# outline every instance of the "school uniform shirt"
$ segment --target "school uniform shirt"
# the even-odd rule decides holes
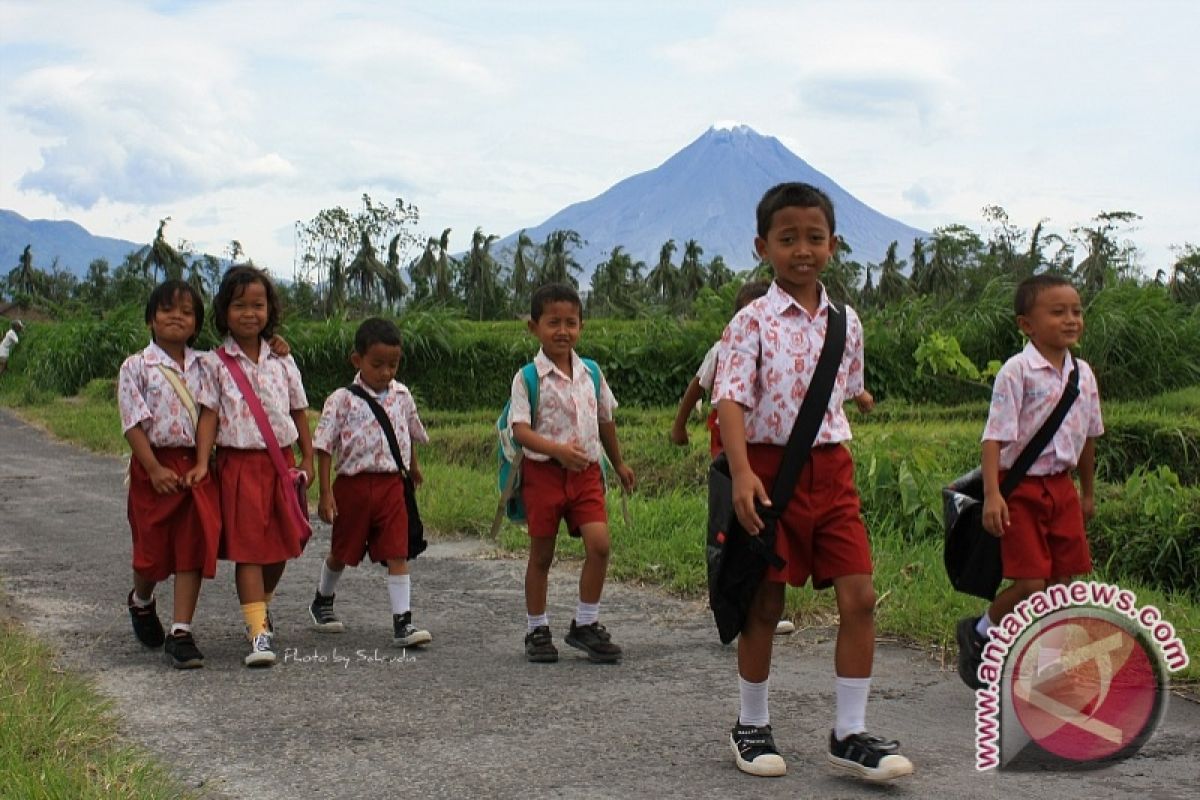
[[[1000,469],[1010,469],[1025,444],[1032,438],[1058,402],[1068,382],[1072,363],[1078,366],[1080,392],[1053,438],[1028,471],[1027,475],[1052,475],[1072,469],[1076,466],[1088,438],[1100,436],[1104,433],[1096,379],[1089,365],[1073,356],[1065,359],[1062,370],[1054,368],[1030,341],[1021,352],[1008,360],[996,375],[989,414],[981,440],[1001,442]]]
[[[153,447],[195,447],[195,427],[186,406],[161,370],[165,368],[179,376],[194,398],[202,393],[204,373],[200,354],[190,348],[185,348],[183,369],[159,346],[153,342],[142,351],[127,358],[119,370],[117,396],[123,434],[138,424],[144,430]]]
[[[709,350],[706,354],[695,376],[700,387],[711,395],[714,383],[721,341],[717,341]]]
[[[766,294],[743,308],[727,326],[721,340],[712,398],[714,405],[722,400],[734,400],[745,408],[746,443],[786,445],[819,359],[830,314],[838,312],[829,304],[823,285],[816,314],[811,314],[774,282]],[[843,306],[847,325],[846,342],[829,403],[813,445],[817,446],[851,440],[850,425],[842,407],[845,400],[861,393],[864,389],[862,324],[852,308]]]
[[[597,425],[613,421],[613,413],[617,403],[602,373],[600,379],[599,404],[592,375],[577,354],[572,350],[572,377],[567,376],[540,350],[533,360],[539,379],[535,432],[557,443],[577,442],[592,462],[599,462],[604,454]],[[531,424],[530,402],[523,373],[519,370],[513,380],[510,397],[509,430],[516,423]],[[525,449],[525,457],[537,461],[550,461],[550,456]]]
[[[10,329],[0,341],[0,359],[8,359],[13,349],[19,342],[19,338],[17,334],[14,330]]]
[[[314,447],[333,456],[337,463],[336,474],[348,476],[363,473],[399,472],[383,429],[367,403],[344,387],[338,389],[327,398],[314,433]],[[393,379],[384,393],[378,393],[363,382],[360,373],[354,378],[354,383],[373,395],[385,411],[393,427],[405,467],[411,467],[412,442],[428,443],[429,437],[417,413],[414,399],[405,385]]]
[[[254,363],[231,337],[227,337],[220,347],[235,358],[245,374],[250,386],[257,394],[280,447],[286,449],[300,437],[289,412],[307,408],[308,403],[298,368],[290,355],[281,357],[272,353],[265,340],[260,343],[259,363]],[[268,449],[258,427],[231,374],[215,353],[209,353],[203,359],[205,382],[198,400],[200,404],[217,412],[219,419],[216,443],[219,447],[259,450]]]

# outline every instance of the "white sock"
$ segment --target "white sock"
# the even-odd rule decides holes
[[[330,569],[327,563],[323,559],[319,580],[318,593],[325,597],[330,597],[335,594],[336,586],[343,572],[336,572]]]
[[[169,634],[174,635],[178,632],[182,632],[191,633],[192,629],[192,623],[186,623],[175,621],[172,625]]]
[[[975,628],[978,634],[986,639],[988,638],[990,629],[996,625],[994,624],[990,618],[989,614],[985,612],[977,622]]]
[[[577,603],[577,609],[575,617],[577,626],[589,625],[598,621],[600,603],[591,604],[585,603],[581,600]]]
[[[865,714],[871,678],[846,678],[838,676],[836,680],[836,713],[835,736],[839,741],[852,734],[865,732]]]
[[[133,604],[139,608],[145,608],[154,602],[154,594],[152,590],[150,597],[143,599],[137,594],[136,590],[133,591],[132,598]]]
[[[738,721],[740,725],[765,726],[770,724],[768,705],[768,690],[769,678],[760,683],[748,682],[739,675],[740,708]]]
[[[411,579],[410,574],[396,575],[389,574],[387,580],[389,594],[393,614],[403,614],[410,611]]]
[[[549,626],[549,621],[548,614],[544,612],[537,615],[531,615],[527,614],[527,632],[531,632],[538,627],[545,626]]]

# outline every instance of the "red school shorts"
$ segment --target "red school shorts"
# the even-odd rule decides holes
[[[570,532],[590,523],[607,523],[607,517],[602,472],[598,463],[593,463],[581,472],[571,471],[554,461],[540,461],[525,457],[521,463],[521,492],[526,511],[529,535],[534,538],[551,538],[557,535],[560,521],[565,519]]]
[[[1046,476],[1026,476],[1006,500],[1011,524],[1000,539],[1003,574],[1006,579],[1047,579],[1087,574],[1093,569],[1078,494],[1069,472]],[[999,477],[1002,482],[1005,474],[1002,470]]]
[[[723,448],[718,421],[718,413],[716,408],[712,408],[706,420],[706,426],[710,433],[710,456],[713,460],[722,452]]]
[[[266,450],[248,450],[229,448],[217,448],[217,466],[221,497],[222,535],[218,558],[239,563],[266,565],[285,561],[301,555],[300,532],[288,511],[288,503],[293,502],[290,489],[285,489]],[[289,466],[295,466],[294,456],[290,448],[283,448],[284,457]]]
[[[403,477],[398,473],[367,473],[352,475],[339,475],[335,480],[332,488],[337,511],[331,534],[331,554],[337,559],[351,566],[357,566],[368,552],[372,562],[380,563],[408,557],[408,521]]]
[[[854,466],[849,450],[840,444],[813,447],[777,528],[775,552],[787,562],[783,570],[770,567],[765,579],[802,587],[811,575],[815,589],[829,588],[835,578],[848,575],[871,574],[873,570],[867,533],[860,512],[860,501],[854,483]],[[786,448],[777,445],[748,444],[747,453],[751,467],[769,494]]]
[[[218,484],[211,475],[195,487],[164,495],[155,492],[147,472],[137,459],[133,458],[130,465],[130,481],[127,509],[133,544],[132,563],[133,569],[148,580],[159,582],[176,573],[199,570],[204,578],[214,578],[221,530],[221,516]],[[181,476],[196,465],[195,448],[155,448],[154,453],[160,464]]]

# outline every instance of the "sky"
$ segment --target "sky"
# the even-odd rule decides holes
[[[95,234],[146,242],[169,214],[168,238],[220,255],[234,238],[257,263],[290,278],[295,258],[295,224],[334,206],[358,208],[363,192],[389,204],[396,196],[419,207],[422,238],[452,227],[451,248],[465,250],[476,227],[502,236],[541,222],[570,203],[592,198],[627,176],[654,168],[715,124],[742,123],[773,137],[873,208],[923,230],[956,223],[987,233],[982,207],[1001,205],[1016,226],[1029,230],[1040,220],[1062,235],[1103,211],[1133,211],[1143,216],[1130,233],[1149,274],[1172,263],[1172,245],[1200,244],[1200,46],[1200,4],[1182,0],[942,2],[785,0],[777,2],[436,2],[0,0],[0,205],[30,218],[73,219]]]

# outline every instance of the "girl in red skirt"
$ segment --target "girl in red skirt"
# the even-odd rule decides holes
[[[221,521],[216,481],[205,477],[209,449],[197,448],[198,395],[204,382],[200,354],[190,348],[205,318],[202,298],[186,281],[164,282],[151,293],[144,316],[152,334],[152,344],[124,361],[118,379],[118,404],[125,436],[132,450],[129,479],[128,515],[133,541],[133,588],[126,599],[137,639],[149,648],[163,647],[166,660],[176,668],[202,667],[203,659],[191,632],[202,578],[214,578]],[[156,613],[155,584],[175,575],[173,621],[167,637]]]
[[[206,358],[198,437],[201,446],[217,444],[217,468],[222,497],[221,514],[223,528],[219,557],[236,563],[236,587],[252,648],[244,660],[246,666],[271,666],[275,661],[268,605],[283,572],[286,561],[301,554],[303,532],[287,505],[295,502],[292,487],[282,480],[275,469],[265,441],[230,370],[215,353]],[[269,350],[268,342],[279,322],[281,310],[277,292],[265,272],[244,264],[227,270],[214,301],[214,325],[225,338],[220,348],[236,362],[263,407],[273,435],[289,467],[296,465],[292,447],[298,442],[301,454],[300,466],[311,484],[314,474],[312,441],[306,414],[308,404],[300,374],[291,355],[279,356]]]

